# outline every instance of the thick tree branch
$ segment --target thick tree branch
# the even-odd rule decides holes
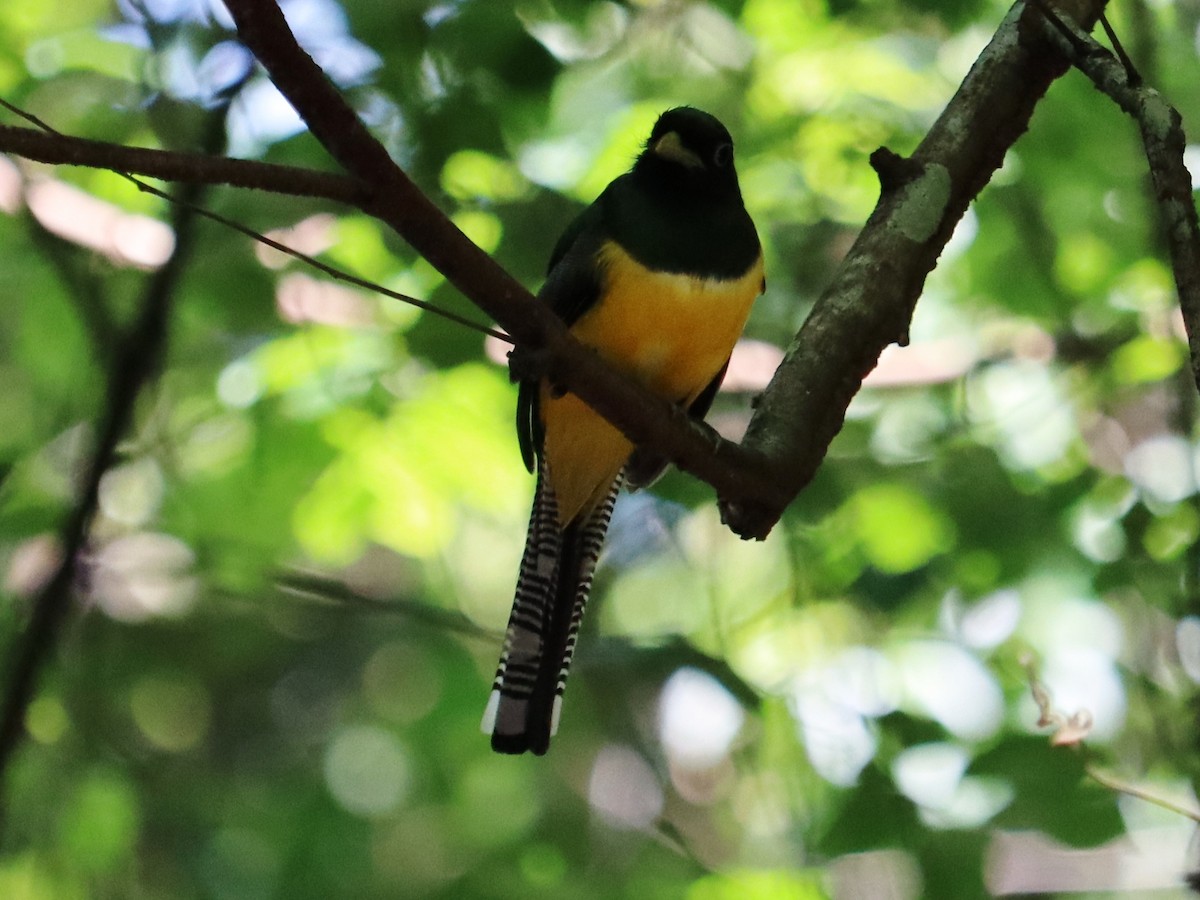
[[[724,517],[739,535],[761,537],[770,530],[789,501],[810,481],[843,422],[848,405],[887,344],[906,341],[910,320],[925,279],[969,204],[1001,164],[1007,150],[1026,129],[1037,102],[1066,67],[1065,59],[1043,38],[1041,29],[1026,29],[1027,5],[1016,3],[931,130],[908,161],[884,151],[872,157],[883,187],[877,206],[838,271],[786,353],[751,421],[743,446],[766,457],[779,478],[777,503],[757,508],[728,499],[723,505]],[[1059,9],[1090,28],[1102,10],[1105,0],[1078,0]]]
[[[0,151],[46,163],[108,169],[121,173],[142,175],[173,182],[232,186],[307,197],[321,198],[356,206],[366,202],[366,190],[361,183],[344,175],[266,163],[200,154],[129,147],[16,126],[0,125]]]

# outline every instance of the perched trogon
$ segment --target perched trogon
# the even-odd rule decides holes
[[[730,134],[716,118],[695,108],[679,107],[662,113],[631,170],[613,181],[573,223],[555,246],[540,298],[560,316],[577,339],[651,391],[688,409],[698,419],[708,411],[752,304],[765,287],[760,241],[740,195]],[[482,725],[497,752],[544,754],[558,725],[562,696],[593,574],[620,485],[643,486],[659,474],[666,462],[634,447],[622,433],[574,395],[518,369],[517,431],[524,462],[537,476],[536,493],[505,644]]]

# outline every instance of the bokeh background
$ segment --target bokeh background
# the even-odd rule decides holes
[[[99,513],[77,579],[78,606],[28,712],[28,739],[7,776],[0,895],[18,900],[466,897],[951,898],[1062,892],[1184,898],[1183,874],[1200,866],[1189,818],[1100,786],[1087,765],[1184,807],[1196,807],[1200,608],[1195,392],[1134,126],[1078,74],[1065,76],[960,226],[918,304],[909,348],[890,348],[862,391],[820,472],[765,543],[741,543],[720,526],[710,489],[678,473],[619,504],[555,745],[546,759],[495,757],[477,728],[507,619],[532,488],[516,448],[503,345],[464,327],[340,283],[207,221],[175,300],[167,358],[100,488]],[[766,246],[768,282],[711,419],[731,437],[874,203],[873,149],[912,150],[1007,10],[992,0],[642,0],[638,2],[283,0],[292,27],[405,169],[468,234],[533,289],[560,230],[634,157],[659,111],[686,102],[717,113],[735,134],[743,193]],[[149,278],[173,247],[169,209],[115,174],[0,158],[0,643],[8,660],[49,570],[104,403],[107,367]],[[195,150],[214,116],[224,123],[230,154],[319,168],[333,165],[234,39],[225,9],[209,0],[9,0],[0,6],[0,94],[68,134],[146,146]],[[482,320],[429,265],[371,219],[323,202],[220,189],[205,195],[211,209],[360,276]],[[1142,72],[1200,129],[1196,0],[1127,0],[1111,13]],[[1061,712],[1092,717],[1085,747],[1052,747],[1028,690],[1029,659]]]

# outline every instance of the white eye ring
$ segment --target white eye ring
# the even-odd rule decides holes
[[[713,154],[713,162],[716,167],[721,168],[725,168],[732,162],[733,156],[733,146],[729,143],[721,143],[715,150]]]

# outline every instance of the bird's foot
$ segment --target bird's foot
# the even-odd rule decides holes
[[[508,365],[511,381],[516,382],[541,380],[547,373],[550,366],[550,354],[546,348],[531,348],[519,345],[515,345],[508,353]]]

